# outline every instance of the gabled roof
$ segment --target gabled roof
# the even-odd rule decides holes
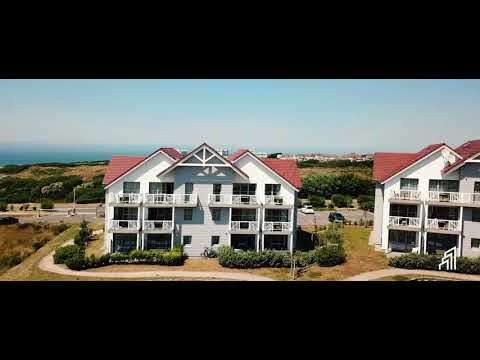
[[[107,187],[119,179],[154,155],[162,151],[166,156],[175,161],[181,159],[183,155],[173,148],[169,147],[163,147],[158,149],[151,154],[147,156],[113,156],[106,171],[103,182],[104,186]]]
[[[241,149],[230,155],[229,159],[234,163],[248,153],[249,154],[286,181],[291,185],[298,191],[300,190],[301,186],[301,180],[300,173],[298,169],[296,160],[288,159],[261,159],[249,150],[247,149]]]
[[[448,173],[457,169],[463,165],[467,161],[474,157],[480,153],[480,140],[472,140],[464,143],[454,150],[463,157],[457,161],[443,169],[443,173]]]
[[[374,159],[373,176],[374,180],[382,183],[424,158],[432,153],[445,146],[446,147],[453,151],[453,150],[443,143],[438,144],[433,144],[428,146],[416,153],[374,153]]]

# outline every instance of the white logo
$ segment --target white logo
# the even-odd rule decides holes
[[[456,269],[456,254],[457,250],[455,246],[445,252],[441,262],[439,265],[439,270],[442,270],[442,266],[446,264],[446,270],[449,271],[455,271]]]

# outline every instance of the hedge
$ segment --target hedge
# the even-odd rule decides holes
[[[346,260],[346,255],[343,246],[334,244],[332,245],[323,246],[317,249],[315,255],[317,264],[320,266],[330,267],[344,263]]]
[[[439,270],[438,267],[441,262],[441,255],[416,254],[410,253],[392,258],[389,261],[390,266],[400,268],[411,269],[434,270]],[[480,257],[468,258],[470,257],[458,257],[456,262],[457,264],[457,268],[455,272],[469,274],[480,274]]]
[[[62,264],[66,263],[66,259],[67,260],[74,257],[84,257],[85,251],[83,247],[76,245],[68,245],[58,248],[55,252],[53,257],[54,259],[54,263],[57,264]]]

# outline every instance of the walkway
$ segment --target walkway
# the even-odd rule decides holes
[[[110,272],[77,271],[72,270],[60,265],[54,264],[53,257],[54,251],[41,260],[38,266],[41,270],[58,274],[70,276],[98,277],[107,278],[153,278],[157,277],[162,278],[213,279],[249,281],[274,281],[273,279],[248,273],[234,272],[219,272],[183,271],[170,271],[168,270],[128,272]],[[64,246],[73,243],[73,240],[69,240],[61,246]]]
[[[480,281],[480,275],[475,275],[455,273],[443,271],[425,270],[414,270],[395,268],[386,269],[363,273],[354,276],[343,280],[346,281],[369,281],[379,279],[385,277],[400,275],[415,275],[437,277],[441,277],[461,280],[476,281]]]

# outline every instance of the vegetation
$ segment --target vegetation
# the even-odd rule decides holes
[[[351,197],[349,197],[339,194],[335,194],[331,196],[332,203],[334,206],[343,208],[351,206],[352,201]]]
[[[330,267],[344,263],[346,260],[346,256],[345,251],[342,245],[337,245],[333,244],[331,245],[323,246],[319,248],[315,251],[315,256],[317,264],[320,266]]]
[[[360,195],[359,197],[358,195],[357,201],[360,209],[367,211],[373,211],[375,202],[374,201],[374,196],[370,195]]]
[[[374,185],[373,181],[364,179],[352,174],[344,174],[340,175],[328,174],[308,174],[302,178],[302,194],[308,197],[315,195],[327,198],[331,198],[335,194],[350,195],[348,196],[356,197],[360,195],[373,195],[374,191]]]
[[[0,201],[0,211],[4,212],[7,211],[7,207],[8,205],[7,203],[2,201],[1,203]]]
[[[312,160],[299,161],[297,165],[301,168],[309,168],[313,167],[330,168],[369,168],[373,168],[373,160],[361,161],[357,162],[348,160],[336,160],[322,161],[311,159]]]
[[[312,206],[316,208],[322,208],[326,206],[325,198],[322,196],[316,195],[314,194],[309,197],[309,201]]]
[[[80,223],[80,228],[78,233],[74,238],[74,244],[83,248],[85,248],[87,244],[87,243],[92,237],[93,229],[89,228],[88,224],[89,223],[84,220]]]
[[[66,263],[67,260],[76,257],[84,257],[85,253],[85,248],[77,245],[66,245],[68,246],[59,247],[55,252],[53,257],[55,265],[56,264],[62,264]]]
[[[441,255],[416,254],[410,253],[407,254],[391,258],[389,264],[394,267],[400,268],[411,269],[434,270],[439,270],[438,266],[441,262]],[[455,272],[469,274],[480,274],[480,257],[458,257],[457,259]]]
[[[42,199],[41,202],[40,207],[41,205],[41,209],[53,209],[54,207],[54,202],[50,199]]]
[[[82,204],[85,203],[90,203],[103,202],[104,200],[105,194],[103,186],[103,175],[97,175],[89,182],[85,182],[80,185],[76,188],[76,203]],[[73,202],[73,191],[65,197],[65,201],[69,202]]]
[[[29,165],[6,165],[2,167],[0,167],[0,174],[9,174],[7,175],[17,174],[26,169],[29,168]]]

